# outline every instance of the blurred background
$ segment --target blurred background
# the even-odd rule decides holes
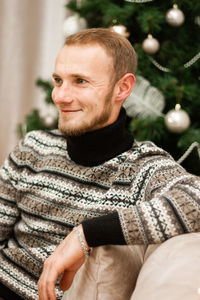
[[[57,127],[57,113],[51,99],[52,84],[50,80],[56,55],[68,35],[75,33],[85,28],[98,27],[104,27],[117,32],[127,38],[135,48],[138,56],[138,68],[136,74],[136,83],[132,93],[125,102],[124,106],[128,115],[127,126],[137,141],[150,140],[166,150],[191,173],[200,175],[200,72],[200,1],[192,0],[72,0],[65,1],[61,0],[0,0],[0,34],[1,38],[0,51],[0,120],[1,124],[0,139],[0,163],[12,149],[18,139],[24,136],[28,131],[40,129],[50,130]]]
[[[35,84],[37,78],[42,77],[47,79],[51,78],[53,70],[55,58],[64,41],[63,30],[63,22],[67,15],[67,11],[65,7],[66,1],[62,0],[0,0],[0,164],[16,144],[19,138],[17,131],[18,124],[23,123],[27,114],[35,107],[42,107],[43,103],[42,99],[43,95],[41,90]]]

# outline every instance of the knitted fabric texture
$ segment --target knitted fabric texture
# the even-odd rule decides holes
[[[37,281],[41,273],[44,260],[54,251],[56,247],[69,233],[73,227],[83,222],[88,240],[93,239],[94,244],[104,239],[109,243],[109,239],[104,229],[98,227],[95,221],[96,217],[103,217],[108,214],[112,221],[113,216],[123,243],[132,244],[159,243],[171,237],[184,232],[199,231],[200,227],[200,214],[199,210],[200,190],[200,183],[199,178],[189,174],[170,157],[167,153],[150,142],[139,143],[135,142],[130,149],[107,161],[97,166],[89,167],[79,165],[72,161],[66,150],[66,139],[56,131],[52,132],[35,131],[26,135],[25,139],[21,141],[6,161],[0,172],[0,238],[1,242],[0,261],[0,278],[1,282],[23,298],[29,300],[37,300]],[[63,293],[56,284],[57,299],[61,299]],[[97,234],[95,239],[94,231],[90,230],[87,222],[93,223]],[[120,242],[114,237],[112,243]],[[105,222],[105,228],[108,227],[109,222]]]

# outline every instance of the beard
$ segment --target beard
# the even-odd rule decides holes
[[[112,108],[112,106],[111,101],[113,93],[113,88],[112,88],[105,97],[103,110],[98,114],[94,114],[95,113],[91,111],[90,114],[92,114],[93,113],[93,116],[89,121],[86,120],[82,120],[80,124],[76,126],[77,125],[68,125],[69,121],[68,117],[60,114],[59,117],[58,127],[61,133],[65,135],[70,137],[75,136],[79,136],[91,131],[104,127],[104,124],[108,121],[111,114]]]

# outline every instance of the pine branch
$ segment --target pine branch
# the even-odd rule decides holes
[[[46,94],[45,98],[45,102],[48,104],[53,104],[52,98],[51,94],[52,94],[53,85],[48,81],[45,81],[39,78],[38,80],[37,78],[36,85],[40,87],[41,87],[45,94]]]

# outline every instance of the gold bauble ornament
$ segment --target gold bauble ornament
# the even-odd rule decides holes
[[[188,114],[183,110],[181,108],[180,104],[176,104],[175,109],[171,110],[166,114],[165,119],[165,124],[168,130],[171,132],[179,134],[183,132],[189,128],[190,124],[190,119]]]
[[[150,33],[144,41],[143,40],[142,46],[143,50],[147,53],[150,54],[154,54],[159,50],[160,46],[160,45],[157,39],[155,39]]]
[[[177,27],[183,24],[185,18],[183,13],[178,7],[176,4],[174,4],[172,9],[168,10],[166,14],[166,20],[168,24],[172,26]]]
[[[119,34],[127,38],[128,38],[130,34],[131,33],[127,32],[127,28],[123,25],[120,25],[120,24],[118,25],[114,25],[109,27],[110,30]]]

